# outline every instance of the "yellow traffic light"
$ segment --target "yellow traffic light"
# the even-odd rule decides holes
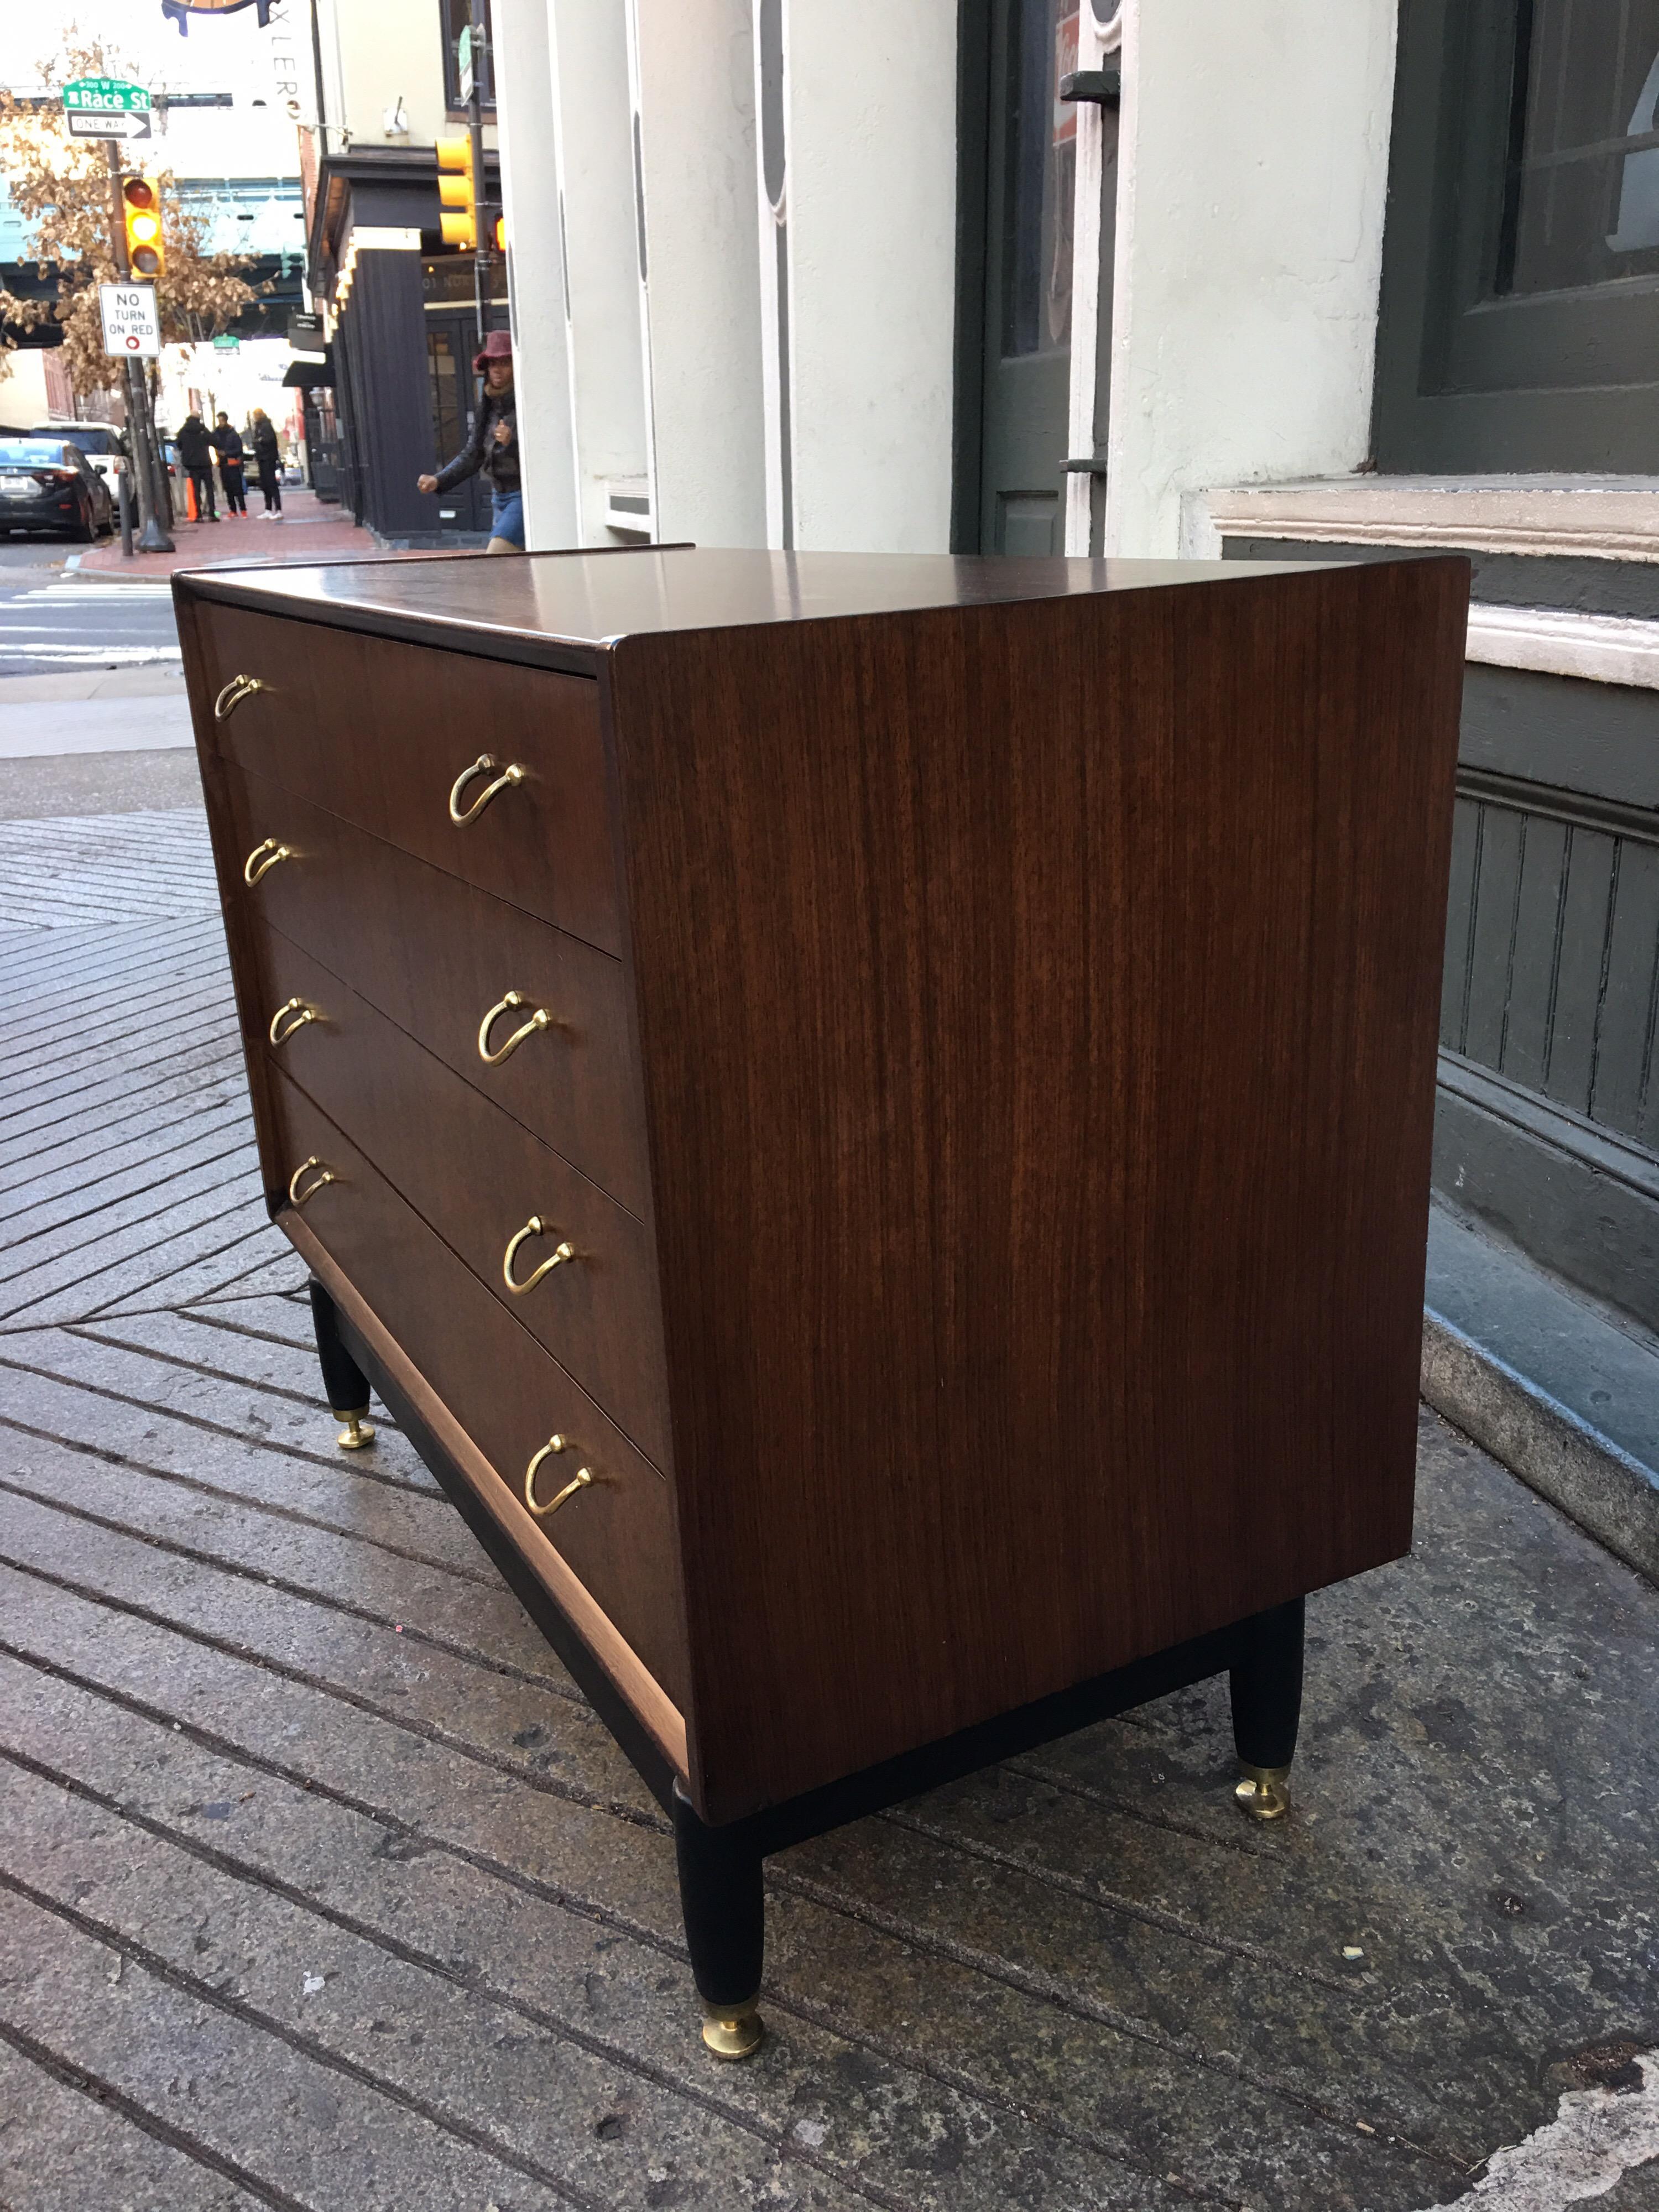
[[[437,140],[436,143],[441,235],[447,245],[471,249],[477,245],[477,182],[474,173],[471,133]]]
[[[121,198],[128,259],[132,275],[147,279],[157,278],[166,270],[161,200],[155,186],[143,176],[134,174],[122,179]]]
[[[506,249],[505,216],[497,216],[494,228],[495,251],[504,253]]]

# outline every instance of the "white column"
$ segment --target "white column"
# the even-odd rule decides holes
[[[1108,552],[1143,557],[1212,551],[1212,535],[1197,518],[1207,487],[1348,472],[1368,455],[1398,0],[1274,0],[1245,9],[1227,0],[1126,0],[1106,523]]]
[[[495,49],[500,156],[507,245],[520,454],[524,483],[527,544],[534,550],[580,543],[571,400],[568,324],[560,240],[556,115],[547,0],[495,0],[492,15]]]
[[[656,538],[727,547],[767,543],[761,367],[760,290],[756,251],[757,194],[750,0],[632,0],[629,7],[647,251],[642,319],[647,362],[653,508]]]
[[[576,476],[580,542],[595,545],[627,542],[606,526],[607,487],[617,479],[647,479],[647,467],[646,401],[641,350],[626,17],[611,0],[549,0],[556,112],[556,139],[562,217]]]
[[[787,154],[788,425],[794,544],[820,550],[943,551],[949,549],[954,373],[957,4],[943,0],[783,0]]]

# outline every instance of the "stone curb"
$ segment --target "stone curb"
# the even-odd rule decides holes
[[[1627,1564],[1659,1583],[1659,1474],[1442,1316],[1425,1309],[1420,1388],[1425,1401]]]

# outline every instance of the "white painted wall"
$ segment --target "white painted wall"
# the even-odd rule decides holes
[[[785,0],[791,423],[795,544],[802,549],[913,551],[949,550],[954,369],[957,4],[948,0]]]
[[[1126,0],[1106,529],[1109,552],[1149,557],[1213,551],[1200,495],[1212,486],[1350,472],[1368,455],[1398,0],[1272,0],[1246,9],[1231,0]]]
[[[634,0],[631,7],[648,261],[643,325],[649,374],[653,503],[657,538],[726,546],[765,544],[766,520],[761,380],[760,294],[756,252],[757,187],[750,0]]]
[[[570,382],[580,542],[597,545],[623,542],[604,523],[608,479],[646,476],[647,466],[646,404],[640,321],[626,15],[612,0],[547,0],[556,107],[555,153],[563,208],[566,285],[569,307]],[[543,468],[542,427],[520,418],[520,438],[526,477]],[[520,287],[526,313],[534,279],[526,270]]]
[[[557,166],[555,159],[556,112],[547,0],[495,0],[491,20],[496,43],[500,146],[524,480],[527,545],[533,550],[566,547],[581,542],[571,398],[568,337],[559,225]]]

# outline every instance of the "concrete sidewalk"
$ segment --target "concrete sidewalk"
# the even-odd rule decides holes
[[[385,553],[369,532],[356,526],[348,511],[321,501],[309,490],[284,488],[284,520],[278,524],[264,520],[260,495],[253,490],[248,516],[225,518],[216,523],[179,521],[170,532],[177,550],[170,555],[136,555],[131,560],[123,557],[118,536],[86,550],[79,558],[80,572],[136,579],[171,575],[176,569],[221,564],[279,561],[399,558]]]
[[[202,815],[186,810],[0,823],[0,2203],[180,2212],[269,2204],[309,2212],[864,2212],[1416,2211],[1455,2202],[1475,2212],[1659,2212],[1659,1975],[1654,1808],[1659,1802],[1658,1592],[1433,1415],[1422,1417],[1417,1548],[1410,1559],[1310,1599],[1308,1693],[1291,1818],[1278,1831],[1250,1828],[1235,1812],[1224,1684],[1201,1686],[785,1854],[769,1866],[768,2044],[748,2066],[722,2070],[699,2044],[667,1834],[658,1810],[389,1419],[372,1452],[340,1455],[320,1394],[297,1259],[265,1218]]]

